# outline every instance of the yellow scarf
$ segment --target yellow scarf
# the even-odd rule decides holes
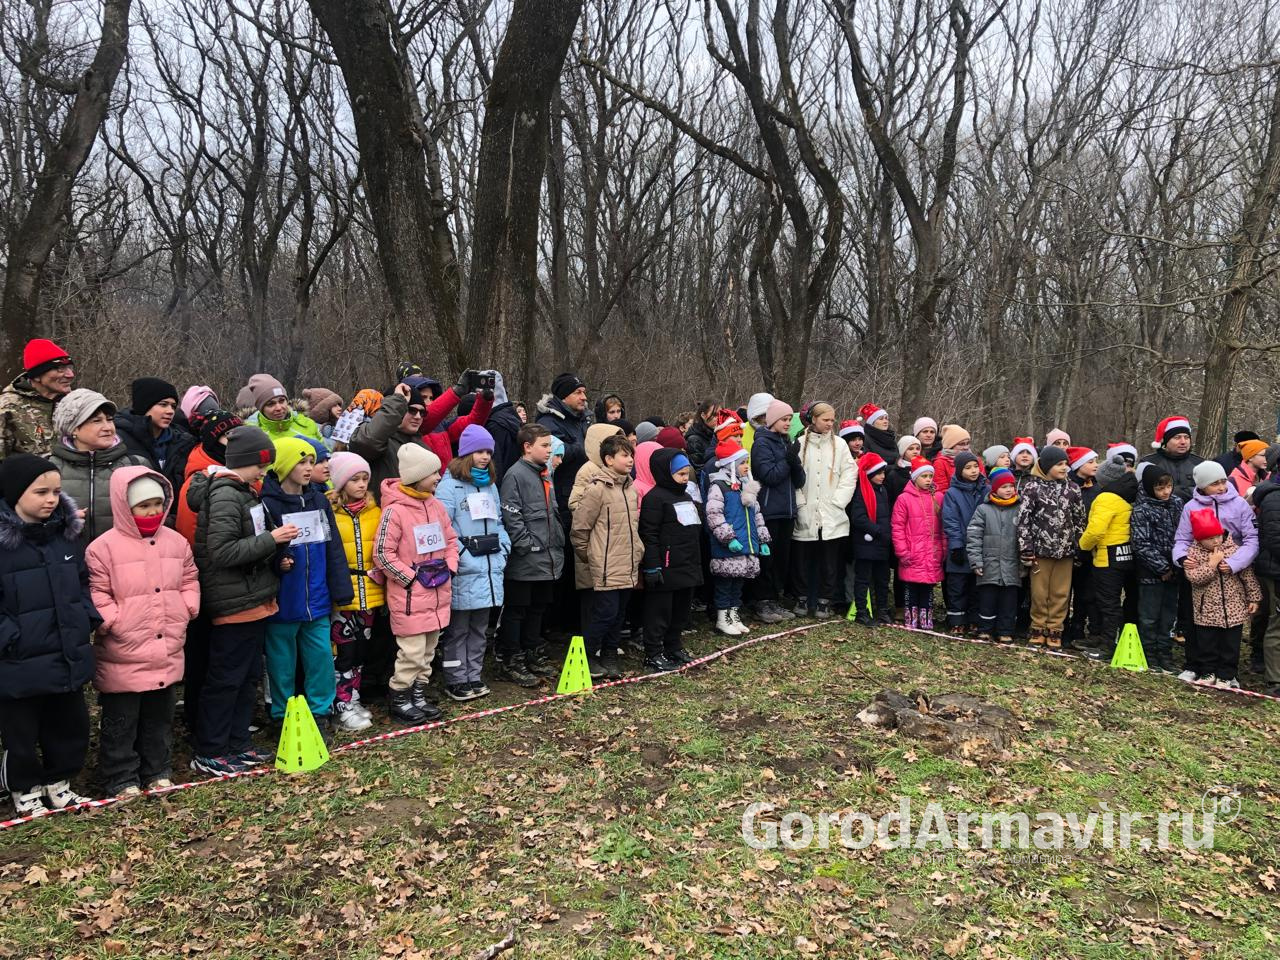
[[[1000,499],[993,492],[988,496],[991,503],[1004,507],[1015,505],[1020,498],[1016,492],[1013,496],[1007,499]]]
[[[399,483],[399,490],[411,498],[418,500],[428,500],[434,495],[429,492],[425,492],[417,490],[402,483]]]

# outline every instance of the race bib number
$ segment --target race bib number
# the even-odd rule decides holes
[[[259,504],[250,508],[249,512],[253,526],[254,534],[258,536],[267,531],[265,505]]]
[[[498,520],[497,507],[494,498],[487,492],[469,494],[466,499],[469,513],[474,520]]]
[[[691,502],[679,502],[674,505],[676,517],[680,524],[686,526],[697,526],[700,522],[696,506]]]
[[[314,510],[296,512],[283,515],[282,522],[285,526],[291,524],[299,529],[299,535],[291,542],[295,545],[302,545],[329,541],[329,531],[327,521],[322,511]]]
[[[446,542],[441,523],[436,522],[414,525],[413,532],[417,554],[427,554],[437,552],[445,549]]]
[[[366,419],[366,415],[362,409],[357,408],[343,413],[335,424],[332,433],[332,439],[336,442],[348,443],[356,430]]]

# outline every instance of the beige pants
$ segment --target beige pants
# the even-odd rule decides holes
[[[1031,628],[1033,633],[1042,635],[1047,632],[1057,632],[1062,630],[1067,616],[1072,578],[1073,558],[1051,559],[1037,558],[1031,573]]]
[[[393,676],[388,685],[390,689],[397,691],[407,690],[417,682],[427,683],[431,675],[431,665],[440,635],[440,630],[426,633],[396,637],[398,649]]]

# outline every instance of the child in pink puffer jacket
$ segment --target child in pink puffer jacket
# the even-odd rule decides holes
[[[176,683],[183,678],[187,626],[200,609],[199,577],[191,546],[183,536],[163,524],[175,501],[171,484],[162,474],[143,465],[115,470],[109,483],[114,527],[91,544],[86,553],[92,600],[104,620],[96,635],[96,684],[101,708],[100,769],[109,793],[125,798],[139,795],[143,784],[149,789],[170,786],[173,712],[176,704]]]
[[[895,502],[892,517],[892,541],[899,560],[898,577],[905,585],[905,614],[907,627],[931,630],[933,626],[933,587],[943,580],[943,561],[946,541],[942,534],[940,515],[942,494],[933,490],[934,467],[925,459],[917,456],[910,464],[910,482]]]

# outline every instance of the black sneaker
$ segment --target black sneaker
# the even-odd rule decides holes
[[[685,665],[694,662],[697,658],[684,649],[673,651],[667,651],[665,655],[667,659],[675,662],[680,665]]]
[[[469,683],[461,683],[457,684],[447,684],[445,688],[446,694],[453,700],[459,702],[464,702],[473,699],[477,696]]]
[[[592,680],[597,680],[604,679],[606,675],[606,671],[602,660],[595,656],[588,654],[587,659],[588,669],[589,675]]]
[[[645,659],[643,664],[645,669],[655,672],[671,672],[679,669],[680,663],[670,659],[663,653],[655,657],[649,657]]]
[[[500,679],[528,688],[536,687],[539,679],[526,668],[524,658],[518,654],[506,660],[499,660],[498,673]]]
[[[468,685],[476,698],[487,696],[491,694],[490,688],[481,681],[473,681]]]
[[[815,613],[815,617],[820,620],[829,620],[834,616],[830,601],[819,601]]]
[[[615,657],[602,657],[600,666],[603,672],[603,677],[608,680],[617,680],[622,679],[623,674]]]
[[[860,612],[855,617],[855,624],[867,628],[874,628],[876,625],[876,621],[871,617],[865,613]]]
[[[706,612],[707,608],[706,602],[699,598],[695,598],[691,600],[690,607],[691,612],[696,613],[702,613]]]
[[[193,771],[206,773],[219,776],[245,772],[250,768],[234,757],[201,757],[197,756],[190,763],[190,767]]]
[[[234,759],[243,764],[249,767],[254,767],[264,765],[270,763],[272,758],[269,754],[265,754],[252,747],[251,747],[237,754]]]
[[[524,665],[527,671],[538,676],[550,677],[558,674],[559,668],[540,651],[525,653]]]

